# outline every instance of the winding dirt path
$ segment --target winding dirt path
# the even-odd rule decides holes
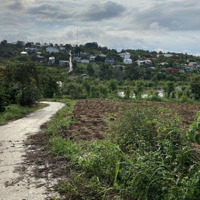
[[[50,105],[33,113],[32,113],[21,119],[11,122],[6,125],[0,127],[0,200],[38,200],[49,199],[48,197],[51,195],[47,189],[51,182],[45,179],[38,179],[34,178],[33,173],[33,166],[27,161],[26,156],[26,148],[24,143],[28,136],[32,135],[40,131],[40,126],[49,121],[52,116],[60,109],[65,105],[63,103],[53,102],[43,102]]]

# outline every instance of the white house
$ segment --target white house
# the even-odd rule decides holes
[[[130,53],[126,52],[125,53],[121,53],[119,54],[121,58],[122,57],[124,59],[130,59],[130,55],[131,57]]]
[[[150,65],[152,64],[152,61],[150,60],[138,60],[136,61],[138,65],[138,66],[145,65],[145,64]]]
[[[29,54],[25,51],[21,52],[21,55],[27,55]]]
[[[59,51],[57,48],[53,47],[47,47],[46,50],[46,52],[51,53],[58,53]]]
[[[55,62],[55,57],[49,57],[49,65],[53,65]]]
[[[89,59],[91,62],[94,62],[96,58],[96,56],[92,56],[92,54]]]
[[[132,62],[133,64],[132,59],[125,59],[123,60],[124,64],[132,64]]]

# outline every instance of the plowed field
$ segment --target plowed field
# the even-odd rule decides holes
[[[131,101],[121,100],[115,100],[93,99],[88,99],[84,100],[77,100],[73,113],[74,117],[74,122],[71,123],[70,128],[66,133],[64,137],[74,137],[78,140],[104,139],[104,135],[102,133],[107,131],[108,127],[108,121],[115,121],[115,115],[120,109],[127,110],[134,106],[139,106],[145,108],[153,108],[151,109],[156,110],[162,107],[172,111],[172,115],[178,113],[183,121],[183,125],[182,127],[186,130],[191,123],[193,122],[193,118],[196,112],[200,110],[200,105],[196,104],[176,103],[152,102],[137,102],[130,100]]]

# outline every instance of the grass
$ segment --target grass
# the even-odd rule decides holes
[[[26,106],[21,106],[16,104],[12,104],[6,107],[6,108],[5,112],[0,113],[0,125],[3,125],[7,123],[11,120],[17,119],[23,117],[28,114],[32,112],[42,108],[46,106],[47,106],[47,104],[41,103],[37,104],[36,104],[30,107]]]

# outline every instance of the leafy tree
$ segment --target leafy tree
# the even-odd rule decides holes
[[[128,85],[125,89],[125,98],[128,99],[130,98],[130,92],[131,94],[130,87]]]
[[[192,96],[195,100],[199,100],[200,98],[200,76],[195,76],[197,77],[194,77],[190,84],[190,88]]]
[[[136,98],[141,98],[141,95],[144,89],[144,82],[141,80],[137,81],[135,83],[134,91],[133,89]]]
[[[168,82],[166,87],[165,90],[167,94],[167,98],[169,98],[172,92],[176,91],[175,90],[174,82]]]
[[[80,84],[74,83],[69,83],[67,86],[67,94],[68,94],[70,95],[72,99],[77,99],[83,97],[83,88]]]
[[[117,91],[117,81],[113,79],[114,80],[110,80],[109,82],[109,86],[108,86],[111,92],[113,92]]]
[[[22,63],[24,64],[20,64],[10,65],[5,68],[3,72],[5,77],[5,80],[10,80],[10,82],[14,84],[11,84],[17,88],[17,100],[20,105],[30,105],[37,101],[39,97],[38,92],[38,82],[39,84],[38,76],[38,72],[37,68],[34,63]]]
[[[91,65],[93,64],[88,64],[87,67],[87,72],[89,76],[93,76],[95,71],[94,70],[93,66]]]

